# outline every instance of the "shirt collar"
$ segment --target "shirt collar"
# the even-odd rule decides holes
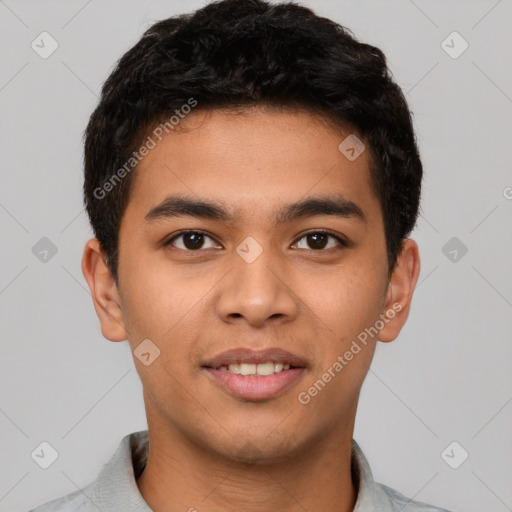
[[[150,508],[139,492],[136,481],[146,466],[149,452],[149,435],[147,429],[126,435],[122,440],[117,450],[109,462],[105,464],[96,481],[91,498],[105,512],[117,512],[121,510],[144,512],[151,512]],[[351,472],[357,491],[357,499],[353,512],[362,512],[367,510],[380,511],[382,502],[380,488],[375,482],[368,462],[357,442],[352,440]]]

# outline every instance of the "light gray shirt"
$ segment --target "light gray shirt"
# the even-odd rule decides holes
[[[105,464],[96,480],[80,490],[49,502],[29,512],[151,512],[151,508],[144,500],[137,487],[136,480],[144,469],[148,458],[149,440],[148,431],[144,430],[127,435],[123,438],[117,450],[109,462]],[[374,481],[370,467],[358,444],[352,440],[352,469],[354,481],[358,487],[358,495],[354,512],[450,512],[444,509],[434,507],[407,498],[393,489]]]

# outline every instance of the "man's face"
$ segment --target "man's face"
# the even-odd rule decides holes
[[[385,309],[388,289],[385,235],[380,205],[371,187],[368,151],[351,161],[337,148],[351,131],[332,128],[305,113],[250,110],[240,114],[196,111],[182,122],[187,131],[169,133],[139,164],[119,234],[119,298],[123,321],[132,351],[148,338],[161,352],[149,366],[134,358],[143,386],[149,426],[185,438],[220,455],[239,460],[276,460],[299,452],[330,433],[348,432],[353,425],[358,395],[375,349],[376,337],[370,338],[344,367],[333,372],[333,366],[365,329],[374,326]],[[197,215],[177,214],[176,204],[161,205],[170,197],[214,204],[226,213],[214,215],[208,208],[195,208]],[[331,368],[331,379],[308,401],[304,394]],[[236,371],[273,373],[267,376],[239,375]],[[321,201],[302,208],[289,206],[315,199]],[[338,208],[326,209],[326,200],[337,201]],[[268,361],[275,365],[250,366]]]

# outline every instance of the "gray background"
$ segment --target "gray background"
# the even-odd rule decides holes
[[[310,1],[302,3],[352,29],[358,38],[381,47],[415,114],[415,123],[426,172],[422,216],[413,235],[420,245],[423,266],[410,318],[397,342],[379,345],[372,369],[364,385],[354,434],[369,459],[376,479],[412,497],[458,511],[512,511],[512,369],[512,274],[511,270],[512,140],[511,0],[453,1]],[[82,134],[101,87],[114,63],[153,21],[202,6],[204,2],[152,1],[41,1],[0,0],[0,101],[1,167],[0,196],[1,247],[0,300],[1,321],[0,400],[0,510],[22,511],[87,485],[115,451],[123,435],[146,428],[141,389],[127,343],[112,343],[102,338],[80,265],[83,244],[91,234],[81,201]],[[60,457],[46,470],[39,467],[29,455],[44,440],[56,449]],[[30,46],[43,30],[49,32],[60,47],[44,60]],[[470,44],[456,60],[447,54],[440,43],[455,30]],[[58,252],[44,263],[31,250],[44,236],[54,243]],[[463,448],[470,456],[458,469],[451,469],[440,454],[454,440],[461,445],[449,453],[452,464],[460,462]],[[465,256],[457,246],[457,262],[451,248],[441,250],[454,235],[469,249]],[[461,40],[447,39],[452,52],[462,49]]]

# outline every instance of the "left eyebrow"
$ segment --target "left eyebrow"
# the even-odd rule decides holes
[[[335,196],[326,196],[312,197],[285,206],[278,211],[276,217],[276,225],[286,223],[301,218],[321,215],[334,216],[361,221],[366,223],[367,219],[361,207],[340,195]],[[223,205],[205,200],[195,200],[179,195],[173,195],[168,197],[149,211],[145,216],[145,220],[149,222],[165,218],[184,216],[192,216],[198,218],[222,221],[230,224],[234,222],[235,214],[229,213]]]
[[[366,223],[367,219],[361,207],[341,195],[338,195],[333,197],[329,196],[313,197],[285,206],[277,215],[276,220],[276,224],[282,224],[300,218],[318,215],[325,215],[357,220]]]

